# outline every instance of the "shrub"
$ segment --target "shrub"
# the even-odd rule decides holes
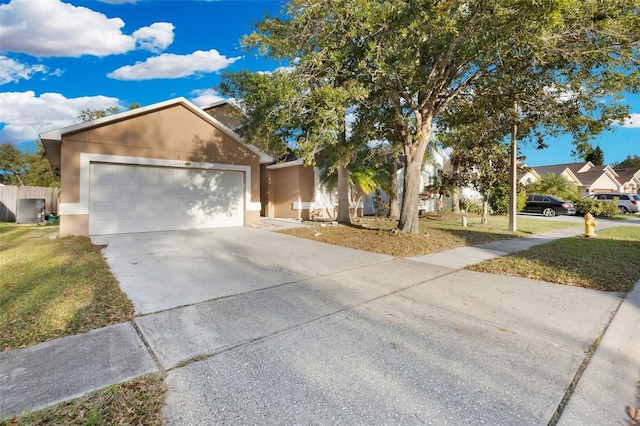
[[[475,200],[466,198],[462,198],[460,201],[460,209],[469,214],[476,214],[478,215],[482,213],[482,200]]]
[[[576,215],[583,216],[587,213],[591,213],[594,217],[613,217],[619,212],[616,203],[606,202],[600,201],[585,197],[574,199],[573,203],[576,208]]]
[[[504,215],[508,213],[509,207],[509,186],[498,186],[493,190],[491,195],[488,198],[488,202],[490,206],[492,213],[496,215]]]
[[[522,211],[524,208],[526,204],[527,199],[527,195],[526,188],[519,188],[517,195],[517,211]]]

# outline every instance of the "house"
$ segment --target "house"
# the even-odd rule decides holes
[[[619,177],[617,179],[620,184],[619,189],[615,192],[622,192],[627,193],[640,194],[640,169],[616,169],[615,171]]]
[[[264,217],[287,218],[301,220],[334,219],[338,198],[336,189],[329,189],[321,182],[321,168],[317,165],[305,165],[303,159],[289,158],[284,161],[263,166],[263,185],[261,196]],[[316,160],[316,164],[321,162]]]
[[[526,185],[533,183],[541,179],[546,174],[551,173],[555,175],[562,176],[570,182],[574,183],[578,189],[581,196],[587,196],[594,193],[611,192],[616,192],[620,189],[620,184],[618,180],[618,175],[610,166],[595,166],[590,161],[579,163],[571,163],[533,167],[520,178],[520,182]]]
[[[202,109],[182,97],[41,134],[40,136],[52,169],[59,170],[62,187],[60,210],[60,235],[93,235],[235,226],[258,225],[260,215],[260,165],[273,161],[270,157],[242,140],[230,127],[234,124],[228,120],[225,125],[219,118],[226,106],[221,104]]]
[[[338,200],[337,188],[329,189],[323,184],[321,179],[322,171],[318,165],[322,163],[321,155],[316,155],[316,166],[305,165],[302,159],[297,159],[294,155],[290,155],[282,161],[267,165],[263,165],[261,198],[263,207],[263,215],[267,217],[288,218],[302,220],[335,219]],[[389,201],[389,196],[377,188],[372,194],[363,194],[352,207],[356,207],[356,216],[373,215],[385,212],[380,207]],[[431,184],[439,169],[450,166],[447,153],[434,146],[430,146],[431,151],[430,156],[432,160],[423,165],[420,184],[422,188]],[[434,211],[436,207],[436,200],[432,197],[422,197],[419,202],[419,210],[424,211]],[[398,198],[401,203],[404,171],[401,166],[398,171]]]

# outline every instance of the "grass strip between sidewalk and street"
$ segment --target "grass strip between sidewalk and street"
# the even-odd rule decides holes
[[[68,401],[31,413],[27,413],[5,420],[0,419],[0,426],[71,425],[139,425],[158,426],[164,424],[164,418],[161,413],[166,388],[163,382],[164,378],[163,374],[159,373],[137,378],[127,382],[109,386],[101,390],[92,392],[82,397]]]
[[[523,251],[485,261],[471,266],[466,269],[482,272],[515,276],[592,289],[619,292],[626,292],[631,290],[636,282],[640,280],[640,228],[622,226],[599,231],[596,238],[587,238],[580,236],[561,239]]]

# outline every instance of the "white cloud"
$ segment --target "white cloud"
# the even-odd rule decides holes
[[[98,95],[74,98],[67,98],[58,93],[44,93],[38,97],[33,91],[25,92],[0,92],[0,105],[4,105],[0,121],[4,124],[4,128],[0,130],[0,143],[8,142],[17,143],[38,139],[40,133],[58,129],[72,125],[79,122],[77,118],[83,109],[104,109],[114,106],[120,106],[117,98]]]
[[[203,106],[210,105],[219,101],[227,99],[218,94],[217,90],[213,89],[204,89],[200,90],[195,90],[193,93],[197,96],[191,100],[194,104],[201,107]]]
[[[140,48],[154,52],[160,52],[170,45],[173,41],[173,35],[174,25],[169,23],[159,22],[160,23],[155,23],[148,27],[144,27],[137,30],[133,33],[133,37]]]
[[[618,124],[621,126],[627,128],[640,128],[640,113],[633,113],[623,122]]]
[[[119,80],[144,80],[164,78],[165,79],[172,79],[185,77],[200,73],[205,73],[216,72],[226,67],[242,57],[228,58],[222,55],[215,49],[207,51],[201,51],[199,50],[187,55],[165,54],[150,58],[143,62],[138,62],[134,65],[121,67],[108,74],[108,77]]]
[[[2,39],[2,50],[23,53],[38,57],[79,57],[83,55],[103,56],[124,53],[139,47],[154,50],[167,47],[173,40],[173,25],[168,23],[155,23],[148,27],[139,28],[133,35],[126,35],[121,31],[125,24],[121,18],[109,18],[103,14],[84,7],[77,7],[59,0],[13,0],[7,4],[0,5],[0,13],[2,17],[2,25],[0,29],[0,39]]]
[[[4,84],[13,82],[17,82],[22,79],[28,80],[36,73],[47,73],[47,68],[43,65],[39,64],[33,65],[24,64],[4,56],[0,56],[0,84]]]

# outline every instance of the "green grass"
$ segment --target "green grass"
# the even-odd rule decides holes
[[[396,257],[407,257],[423,255],[469,245],[473,245],[535,234],[557,229],[580,226],[580,224],[545,220],[537,218],[517,217],[517,232],[508,231],[508,218],[503,216],[489,216],[487,224],[481,224],[481,218],[477,216],[467,217],[468,226],[463,228],[460,215],[449,215],[447,216],[421,219],[420,224],[421,235],[408,235],[394,231],[398,222],[382,219],[368,218],[358,219],[353,226],[330,226],[322,227],[318,224],[312,224],[308,227],[286,230],[280,232],[299,237],[352,248],[386,254]]]
[[[640,228],[622,226],[597,232],[597,237],[593,239],[581,237],[566,238],[558,240],[520,252],[486,261],[476,265],[468,266],[470,270],[523,277],[599,290],[622,292],[629,291],[640,278]]]
[[[19,226],[12,224],[0,224],[0,350],[21,348],[63,336],[77,334],[108,325],[131,320],[134,308],[118,285],[100,252],[100,247],[94,246],[87,237],[73,237],[57,238],[58,228],[42,226]]]
[[[101,390],[90,393],[82,397],[69,401],[32,413],[27,413],[5,420],[0,420],[0,426],[63,425],[163,425],[164,418],[161,414],[166,388],[163,383],[163,374],[155,374],[141,377],[124,383],[113,385]]]

